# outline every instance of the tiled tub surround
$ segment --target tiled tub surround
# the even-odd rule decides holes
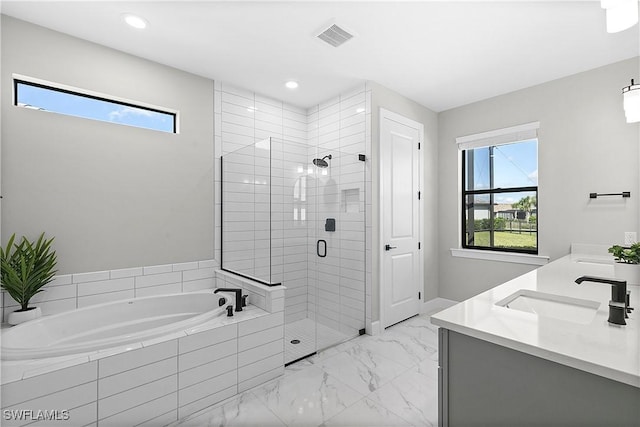
[[[198,291],[215,287],[215,260],[204,260],[190,262],[92,272],[56,276],[54,280],[43,288],[43,292],[39,293],[31,300],[33,305],[41,307],[43,314],[54,314],[69,310],[107,302],[138,297],[174,293]],[[19,307],[17,303],[3,290],[3,322],[7,315]]]
[[[68,410],[71,419],[54,424],[81,426],[165,425],[283,374],[283,312],[270,313],[253,306],[249,306],[232,318],[223,317],[194,329],[133,345],[64,358],[54,358],[43,361],[3,362],[2,411],[25,410]],[[3,426],[21,425],[50,426],[52,421],[35,422],[4,419]]]
[[[214,261],[197,262],[58,276],[52,286],[74,288],[73,297],[40,301],[45,313],[51,314],[85,305],[120,299],[116,295],[140,296],[139,290],[147,289],[154,293],[163,294],[162,289],[177,290],[178,286],[185,292],[222,287],[240,287],[249,297],[249,307],[229,318],[224,316],[188,330],[125,346],[69,356],[2,363],[2,410],[69,410],[70,420],[58,421],[52,425],[81,426],[164,425],[281,375],[284,364],[284,288],[263,286],[214,269]],[[8,420],[3,418],[2,425],[50,426],[52,421]],[[132,289],[107,291],[110,280],[116,283],[124,278],[129,278]],[[105,291],[92,295],[86,294],[84,286]],[[165,288],[169,279],[176,280],[173,287]],[[84,296],[95,296],[94,300],[84,300]]]

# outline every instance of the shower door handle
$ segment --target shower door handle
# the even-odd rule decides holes
[[[316,246],[317,254],[320,257],[326,257],[327,253],[327,245],[325,240],[321,239],[319,239]],[[321,242],[323,245],[323,252],[321,255],[320,248]]]

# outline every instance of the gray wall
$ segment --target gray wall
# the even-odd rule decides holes
[[[207,259],[213,258],[214,215],[213,210],[213,81],[8,17],[2,16],[2,155],[2,238],[4,243],[12,233],[33,237],[44,231],[55,238],[60,274]],[[179,110],[180,114],[180,134],[171,134],[15,107],[12,103],[12,72],[128,99]]]
[[[424,160],[424,168],[422,190],[424,197],[424,231],[423,235],[424,277],[424,302],[439,296],[437,282],[438,278],[437,241],[438,228],[437,215],[438,173],[438,122],[436,113],[413,101],[374,82],[369,82],[372,92],[371,110],[372,114],[371,126],[372,130],[372,155],[377,158],[379,151],[380,108],[384,108],[418,122],[424,124],[424,134],[425,140],[422,147]],[[372,190],[373,212],[372,218],[373,230],[373,245],[372,306],[373,320],[378,320],[379,314],[379,290],[380,284],[378,275],[379,253],[378,249],[382,244],[379,231],[375,225],[379,223],[379,167],[378,162],[372,162]]]
[[[540,120],[539,139],[539,253],[555,259],[568,253],[572,242],[610,245],[623,241],[623,231],[637,231],[639,211],[639,124],[626,124],[622,103],[621,88],[629,84],[630,78],[638,75],[639,62],[637,57],[628,60],[440,113],[438,119],[439,137],[438,258],[440,263],[438,296],[458,300],[463,300],[534,268],[526,265],[457,258],[451,256],[449,249],[459,247],[459,216],[460,208],[459,159],[455,138],[461,136]],[[588,199],[589,192],[607,193],[631,191],[631,199],[614,198]]]

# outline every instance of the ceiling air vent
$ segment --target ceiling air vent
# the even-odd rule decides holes
[[[353,35],[337,25],[333,24],[317,36],[318,38],[331,45],[337,47],[343,44],[352,38],[353,38]]]

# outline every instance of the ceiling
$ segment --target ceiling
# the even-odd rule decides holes
[[[605,27],[605,12],[598,1],[503,1],[499,2],[421,1],[404,2],[360,1],[343,2],[311,1],[270,2],[220,1],[5,1],[1,3],[2,13],[212,79],[231,83],[305,108],[319,103],[365,80],[375,81],[437,112],[534,85],[640,55],[640,34],[637,25],[621,33],[607,34]],[[356,37],[335,49],[314,37],[333,22],[354,33]],[[127,11],[145,17],[149,24],[145,30],[136,30],[125,25],[121,15]],[[285,89],[284,83],[292,78],[301,84],[297,90]]]

